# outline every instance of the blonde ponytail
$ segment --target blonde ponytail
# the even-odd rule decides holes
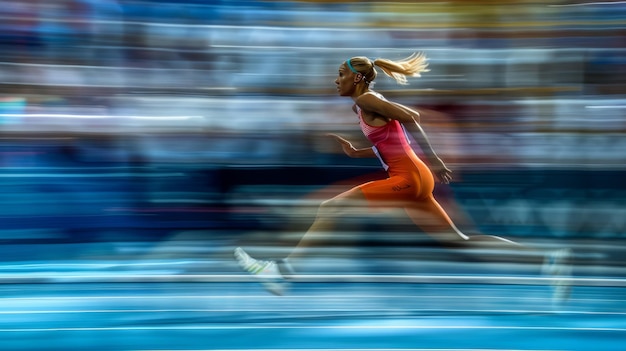
[[[380,58],[373,60],[374,65],[379,67],[386,75],[394,79],[397,83],[405,85],[408,84],[407,77],[420,77],[422,72],[428,72],[428,65],[426,56],[422,53],[413,53],[413,54],[404,59],[396,61]]]

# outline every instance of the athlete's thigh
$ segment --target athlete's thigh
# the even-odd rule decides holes
[[[401,176],[393,176],[387,179],[372,181],[358,186],[366,199],[373,204],[386,204],[392,206],[403,206],[408,201],[414,200],[418,191],[416,184]]]
[[[426,233],[430,235],[438,236],[442,239],[455,240],[464,239],[465,237],[456,227],[448,215],[438,202],[437,202],[432,195],[412,202],[408,202],[404,208],[407,214],[412,221]]]

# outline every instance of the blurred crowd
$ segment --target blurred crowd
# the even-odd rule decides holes
[[[505,158],[514,162],[551,162],[555,159],[571,163],[598,162],[612,164],[623,163],[624,100],[625,26],[626,5],[622,2],[542,1],[449,1],[445,2],[377,1],[299,1],[32,0],[6,0],[0,10],[0,113],[5,131],[142,133],[151,131],[168,132],[262,132],[272,134],[297,131],[353,129],[345,100],[335,99],[333,82],[338,65],[348,57],[360,55],[398,59],[420,50],[430,58],[431,71],[404,88],[380,75],[374,88],[407,104],[452,113],[449,119],[433,127],[460,141],[473,155],[448,155],[469,162],[488,158],[501,159],[493,150],[508,150]],[[573,149],[590,151],[583,155]]]

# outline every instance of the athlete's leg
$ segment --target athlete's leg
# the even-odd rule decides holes
[[[432,195],[406,204],[404,208],[407,214],[414,223],[428,235],[445,245],[458,248],[471,249],[487,249],[500,250],[517,253],[516,259],[526,262],[539,263],[543,261],[545,254],[541,251],[531,248],[501,237],[490,235],[476,235],[468,236],[461,232],[455,225],[445,211],[435,199]],[[508,259],[513,257],[507,255]]]
[[[290,233],[299,233],[306,232],[315,218],[320,204],[325,201],[351,189],[358,185],[367,183],[371,181],[386,179],[386,174],[378,172],[346,179],[328,185],[309,193],[302,198],[303,206],[296,206],[289,210],[283,224],[283,231]],[[290,241],[290,247],[293,247],[297,242]]]
[[[301,263],[297,260],[307,253],[307,248],[324,241],[330,235],[336,220],[349,214],[358,213],[365,210],[368,200],[361,188],[370,186],[375,188],[381,183],[386,184],[397,180],[386,179],[382,180],[369,182],[351,189],[323,202],[319,207],[317,215],[313,223],[295,248],[288,257],[275,261],[268,261],[256,259],[250,256],[241,248],[235,249],[234,255],[241,268],[250,273],[259,277],[267,289],[277,294],[282,294],[284,287],[283,282],[276,283],[276,278],[290,278],[294,273],[292,263]]]
[[[367,207],[367,200],[360,187],[355,187],[332,198],[321,203],[314,221],[296,246],[288,256],[287,259],[289,263],[297,267],[299,259],[306,255],[308,250],[312,247],[325,242],[331,234],[337,220],[348,215],[362,213]]]
[[[563,249],[547,252],[519,244],[500,237],[488,235],[478,235],[468,236],[462,233],[453,223],[443,209],[431,195],[422,200],[411,202],[405,206],[405,210],[414,223],[430,236],[447,245],[469,249],[492,249],[496,255],[490,255],[489,260],[499,259],[499,255],[504,254],[503,260],[542,265],[542,270],[544,274],[552,277],[552,284],[554,289],[553,298],[555,303],[560,303],[569,297],[571,286],[571,253],[569,249]],[[474,256],[480,259],[485,258],[481,256]]]
[[[416,191],[417,184],[409,181],[405,178],[400,176],[394,176],[387,178],[368,182],[355,187],[323,202],[320,206],[315,220],[309,229],[296,247],[288,257],[289,262],[294,262],[306,253],[306,249],[317,243],[323,242],[331,233],[336,221],[342,217],[353,214],[361,214],[372,209],[393,208],[401,208],[404,201],[412,196]]]

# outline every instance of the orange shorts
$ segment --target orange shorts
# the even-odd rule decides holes
[[[396,157],[388,162],[383,162],[387,167],[389,178],[381,180],[373,181],[357,186],[363,193],[367,200],[372,201],[400,202],[420,200],[432,195],[434,188],[434,178],[428,166],[411,151],[404,155],[404,157]]]
[[[393,175],[386,179],[368,182],[357,187],[361,190],[368,202],[369,208],[372,210],[382,208],[404,208],[410,219],[424,231],[428,233],[436,233],[444,231],[450,231],[454,226],[451,220],[444,210],[438,203],[433,196],[434,184],[434,178],[430,172],[421,178],[419,173],[412,173],[409,175]]]
[[[387,202],[402,201],[413,201],[425,198],[432,195],[434,188],[434,179],[428,168],[424,164],[424,169],[416,170],[412,172],[400,174],[390,173],[390,177],[386,179],[373,181],[357,186],[363,193],[367,200],[372,201],[383,201]]]
[[[415,199],[415,192],[416,188],[414,184],[403,177],[396,176],[381,180],[371,181],[358,186],[368,200],[373,201],[381,201],[406,200]]]

